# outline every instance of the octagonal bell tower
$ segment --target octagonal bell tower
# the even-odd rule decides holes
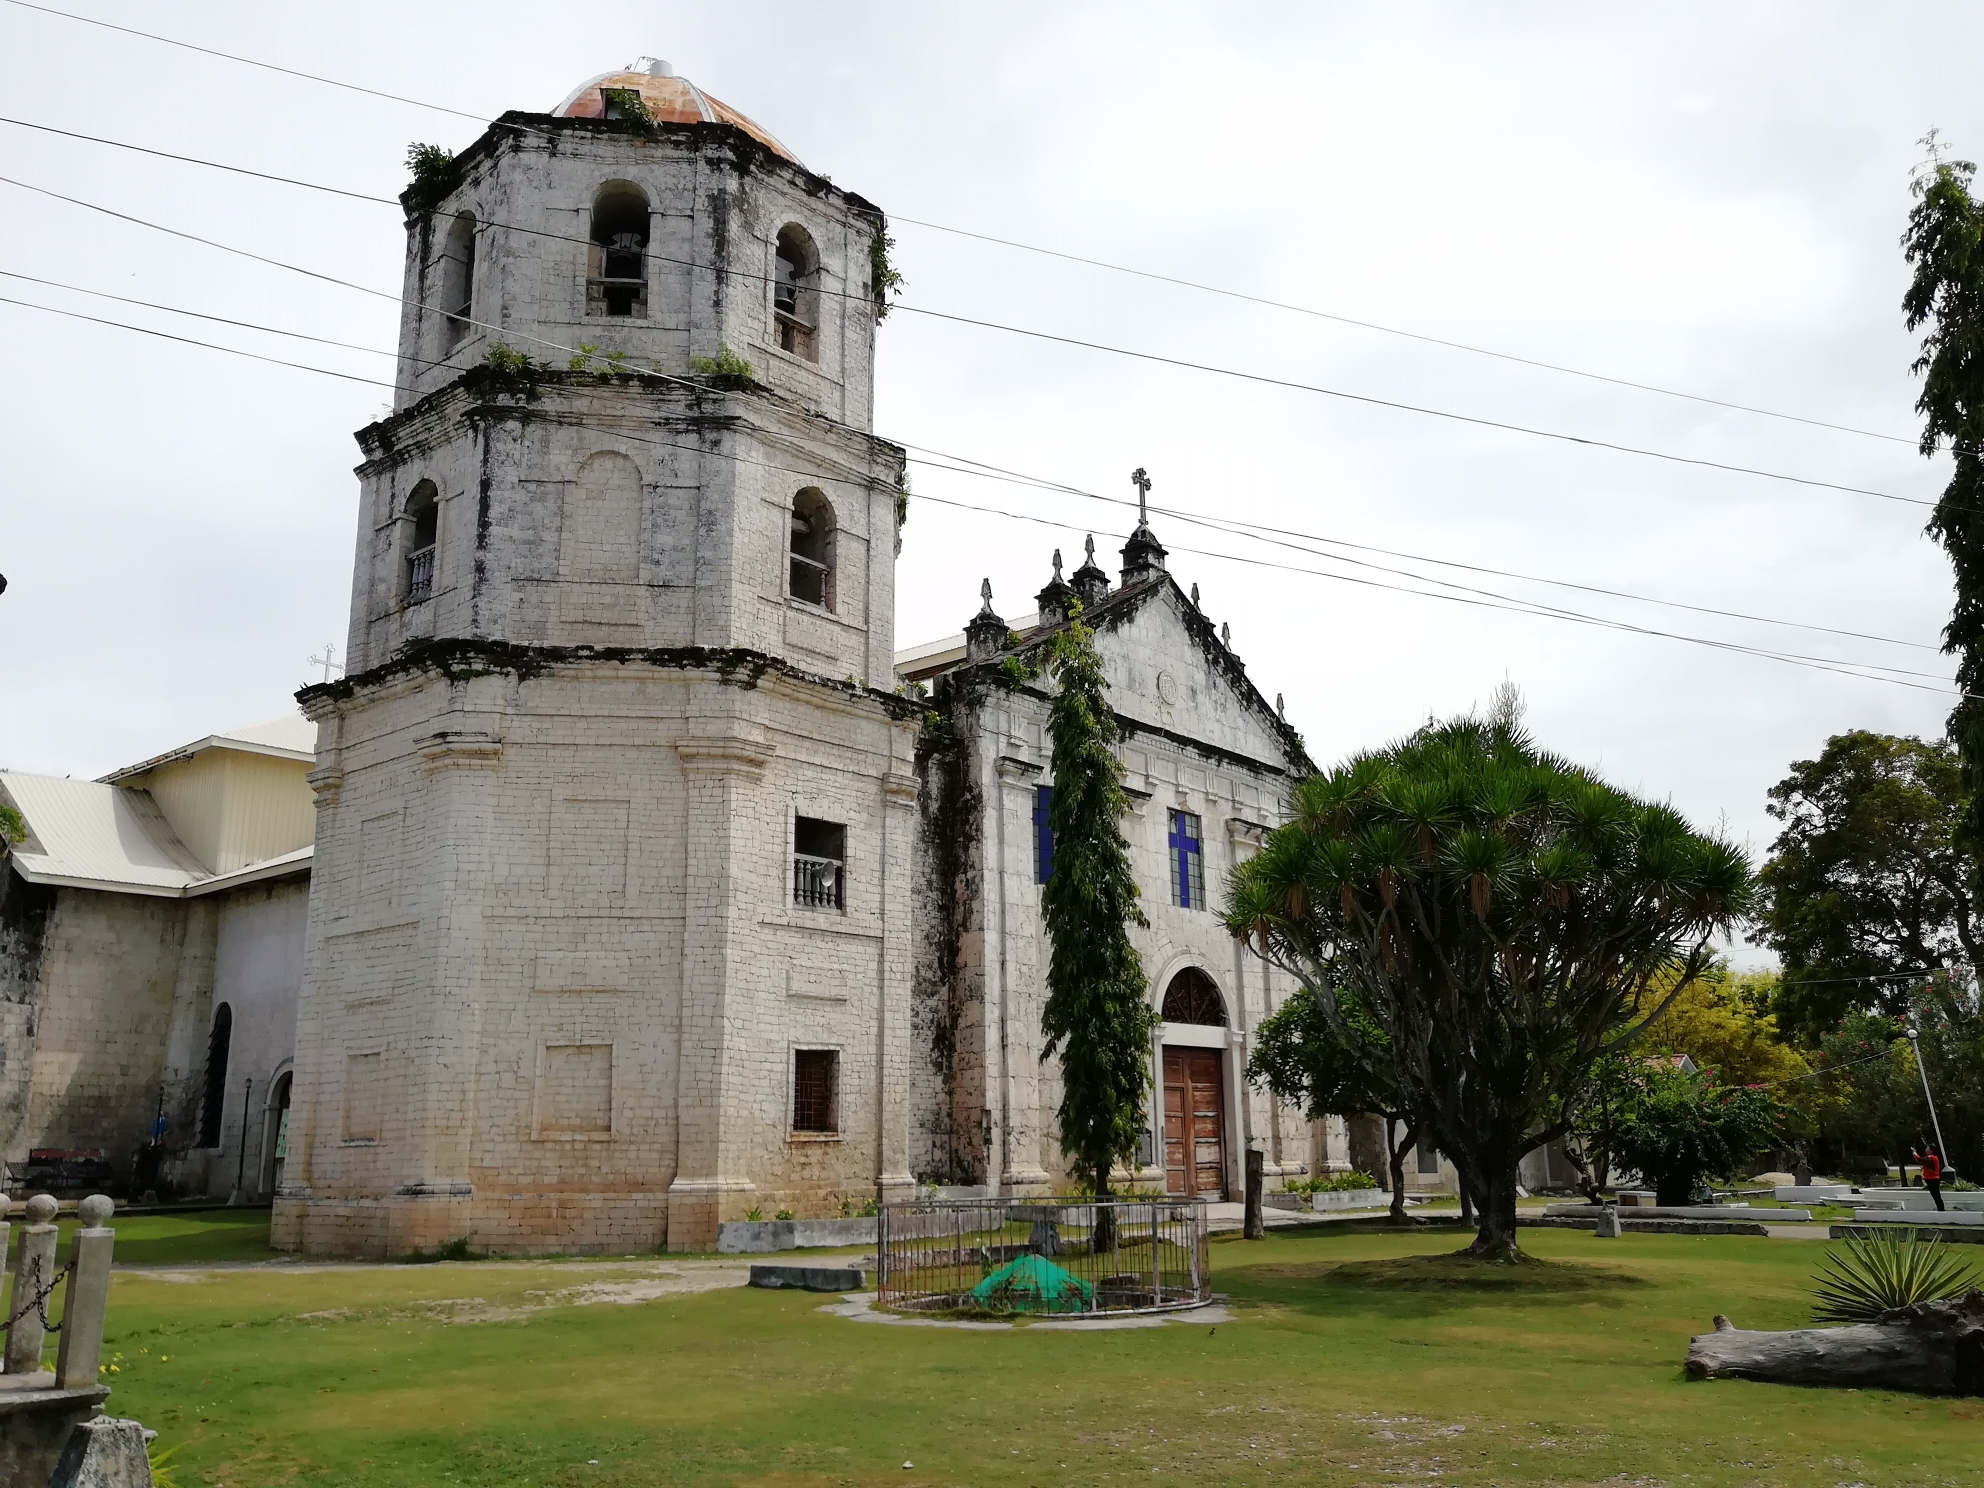
[[[908,1182],[899,1064],[905,1059],[914,706],[891,694],[893,583],[903,452],[870,433],[882,213],[807,168],[770,133],[655,62],[591,80],[548,114],[510,113],[410,187],[398,383],[392,415],[360,432],[360,510],[346,679],[300,695],[319,726],[319,820],[290,1152],[276,1214],[278,1242],[308,1251],[392,1254],[467,1237],[476,1248],[519,1251],[710,1245],[722,1218]]]

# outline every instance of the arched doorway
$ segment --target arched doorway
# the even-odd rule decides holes
[[[1203,970],[1188,966],[1174,975],[1166,989],[1161,1009],[1165,1028],[1162,1055],[1166,1183],[1167,1193],[1224,1200],[1227,1196],[1225,1113],[1226,1009],[1218,987]]]
[[[285,1070],[272,1082],[263,1117],[262,1157],[260,1162],[261,1192],[272,1197],[282,1183],[287,1156],[288,1126],[294,1072]]]

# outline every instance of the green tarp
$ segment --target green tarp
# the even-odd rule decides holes
[[[1027,1254],[1016,1259],[985,1277],[970,1293],[974,1301],[990,1308],[1029,1311],[1071,1312],[1088,1310],[1094,1290],[1085,1282],[1039,1255]]]

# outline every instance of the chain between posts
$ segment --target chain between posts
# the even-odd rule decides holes
[[[6,1319],[5,1330],[9,1330],[32,1310],[37,1311],[45,1333],[59,1333],[62,1325],[50,1322],[47,1313],[47,1301],[54,1291],[71,1273],[74,1265],[64,1265],[53,1273],[46,1286],[38,1287],[29,1301],[20,1305],[14,1313]],[[30,1288],[36,1288],[35,1278],[40,1271],[41,1257],[35,1256],[30,1259],[29,1275],[25,1280]]]

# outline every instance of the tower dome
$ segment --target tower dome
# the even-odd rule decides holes
[[[713,122],[734,125],[783,158],[804,169],[803,163],[769,131],[733,108],[701,90],[687,79],[676,75],[668,62],[641,56],[626,70],[604,73],[585,82],[551,112],[559,118],[612,118],[610,94],[622,90],[637,92],[649,116],[658,122],[679,123]]]

